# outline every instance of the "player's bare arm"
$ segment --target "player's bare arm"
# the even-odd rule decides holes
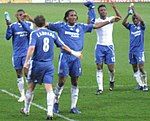
[[[62,48],[63,49],[67,51],[78,58],[80,58],[81,60],[82,56],[82,52],[76,51],[75,51],[71,49],[66,45],[63,45]]]
[[[113,2],[111,0],[111,5],[115,12],[116,16],[120,16],[118,17],[122,18],[120,12],[119,11]]]
[[[129,16],[129,14],[127,14],[125,18],[123,20],[122,25],[126,27],[126,29],[129,22],[127,20]]]
[[[29,62],[34,52],[35,48],[35,46],[30,46],[28,49],[27,55],[26,58],[24,65],[24,70],[25,76],[28,72],[29,66]]]
[[[93,26],[94,29],[97,29],[102,27],[106,25],[112,23],[117,22],[122,19],[118,16],[115,16],[115,17],[108,21],[95,23]]]
[[[33,23],[34,23],[34,22],[33,18],[28,14],[26,12],[23,16],[25,17],[25,19]]]

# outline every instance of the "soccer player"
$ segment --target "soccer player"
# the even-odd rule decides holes
[[[108,69],[109,71],[110,85],[109,89],[111,92],[114,88],[114,81],[115,83],[114,76],[115,70],[114,66],[115,62],[115,56],[113,40],[112,36],[113,32],[113,23],[109,23],[109,24],[105,26],[98,29],[96,29],[97,36],[97,40],[95,52],[95,60],[97,67],[96,77],[98,86],[98,90],[96,91],[96,95],[102,94],[103,90],[103,63],[107,64]],[[93,17],[96,17],[92,15],[95,15],[90,13],[94,13],[94,4],[92,2],[88,1],[88,2],[84,4],[84,5],[88,7],[88,14],[89,22],[93,22],[94,18],[95,19],[95,23],[100,22],[104,22],[109,20],[113,18],[114,16],[107,17],[107,9],[105,5],[103,4],[99,5],[98,8],[98,12],[100,16],[100,17],[96,19]],[[116,16],[120,17],[121,19],[121,16],[118,10],[114,4],[112,2],[111,4],[113,9],[114,9]],[[118,21],[120,20],[119,18]]]
[[[12,36],[13,53],[12,61],[14,68],[16,71],[17,79],[17,83],[19,91],[21,95],[21,96],[18,101],[19,102],[21,102],[25,100],[24,87],[24,82],[22,70],[26,55],[29,41],[29,35],[33,28],[33,24],[31,22],[27,21],[25,21],[25,16],[24,18],[25,11],[23,9],[19,9],[16,14],[17,22],[15,22],[11,24],[6,21],[7,27],[6,35],[6,39],[9,40]]]
[[[140,16],[140,15],[136,13],[134,7],[132,7],[133,12],[132,19],[133,23],[129,23],[127,20],[128,18],[131,14],[129,11],[127,15],[124,19],[122,23],[122,24],[125,28],[129,30],[130,34],[130,40],[129,57],[129,62],[132,66],[134,74],[134,76],[136,80],[138,85],[137,89],[145,91],[148,91],[147,80],[147,75],[145,71],[144,70],[144,63],[145,59],[144,54],[144,36],[145,28],[145,24],[143,20]]]
[[[69,9],[71,10],[67,10],[64,17],[64,22],[49,23],[48,28],[54,31],[56,31],[63,42],[72,49],[76,51],[82,52],[84,41],[84,34],[87,32],[91,32],[93,28],[95,28],[93,29],[99,28],[110,23],[115,22],[118,17],[115,17],[104,22],[100,22],[95,24],[89,24],[77,23],[78,18],[77,14],[75,10]],[[58,83],[54,91],[55,95],[56,95],[55,100],[54,107],[54,111],[55,113],[59,113],[59,99],[64,87],[64,86],[67,76],[70,76],[71,78],[71,85],[72,83],[71,90],[71,108],[70,113],[77,114],[81,113],[77,108],[78,95],[79,91],[78,84],[78,79],[81,74],[82,69],[81,68],[81,64],[80,59],[74,56],[69,54],[64,51],[61,51],[59,58],[59,62],[58,71],[59,76]]]
[[[54,71],[53,59],[54,51],[54,44],[55,44],[63,50],[61,51],[63,51],[71,55],[72,53],[74,57],[76,57],[80,58],[81,56],[81,52],[76,52],[72,50],[65,45],[64,44],[55,33],[45,28],[45,20],[44,16],[40,15],[34,18],[34,22],[37,27],[37,29],[32,32],[31,33],[30,37],[30,41],[28,50],[24,66],[25,72],[28,76],[27,75],[28,83],[28,89],[26,92],[25,108],[21,109],[21,113],[22,113],[26,115],[30,115],[29,114],[31,103],[33,99],[33,94],[35,87],[37,83],[40,84],[44,83],[45,89],[47,93],[47,118],[48,120],[52,120],[53,116],[53,105],[54,95],[52,86]]]

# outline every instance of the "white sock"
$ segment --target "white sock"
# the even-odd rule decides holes
[[[58,103],[59,101],[60,96],[64,88],[64,86],[60,87],[59,87],[58,83],[57,86],[56,86],[54,91],[55,97],[54,103]]]
[[[30,111],[30,107],[34,96],[32,91],[31,93],[28,89],[26,92],[25,106],[24,110],[25,112],[29,112]]]
[[[21,95],[21,96],[25,96],[24,85],[24,81],[23,77],[17,79],[17,84],[19,91]]]
[[[141,81],[141,76],[139,71],[138,71],[134,73],[134,76],[138,84],[138,85],[143,87],[144,86],[142,80]]]
[[[79,91],[78,87],[74,86],[72,86],[71,89],[71,109],[76,107],[78,99],[78,95]]]
[[[54,95],[53,90],[52,90],[48,92],[47,93],[47,115],[53,116],[53,108],[55,93]]]
[[[103,71],[101,70],[97,70],[96,77],[97,79],[98,89],[103,91]]]
[[[114,82],[114,72],[111,72],[109,71],[110,82]]]
[[[144,74],[140,73],[141,79],[143,83],[144,86],[147,86],[147,73],[145,72]]]

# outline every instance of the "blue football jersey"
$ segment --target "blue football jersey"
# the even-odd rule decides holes
[[[136,51],[141,52],[145,51],[144,50],[144,36],[145,26],[143,26],[140,24],[136,25],[132,24],[128,24],[127,28],[129,29],[130,33],[130,52],[138,52]]]
[[[18,22],[13,23],[9,26],[8,27],[6,33],[6,39],[8,40],[12,37],[13,52],[13,56],[16,56],[21,57],[26,55],[29,43],[29,38],[30,32],[31,32],[33,28],[33,24],[32,23],[27,21],[24,21],[20,23]]]
[[[45,62],[50,61],[54,60],[53,59],[54,51],[54,43],[55,43],[57,47],[62,47],[63,43],[64,44],[56,34],[57,33],[52,32],[52,31],[45,28],[42,28],[35,30],[32,32],[31,31],[29,46],[35,46],[35,50],[33,55],[32,60],[37,61]]]
[[[93,28],[93,24],[87,24],[77,23],[73,26],[71,26],[67,23],[63,22],[57,22],[55,23],[49,23],[49,25],[48,29],[55,31],[59,34],[58,35],[63,42],[72,49],[76,51],[82,51],[84,42],[84,33],[89,32],[91,32]]]

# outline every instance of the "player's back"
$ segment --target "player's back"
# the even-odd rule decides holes
[[[56,34],[53,32],[45,28],[41,28],[37,30],[36,30],[31,33],[31,37],[30,39],[31,43],[29,44],[35,44],[35,51],[32,59],[36,61],[44,61],[44,62],[48,61],[52,61],[53,57],[54,46],[54,42],[56,38]]]

